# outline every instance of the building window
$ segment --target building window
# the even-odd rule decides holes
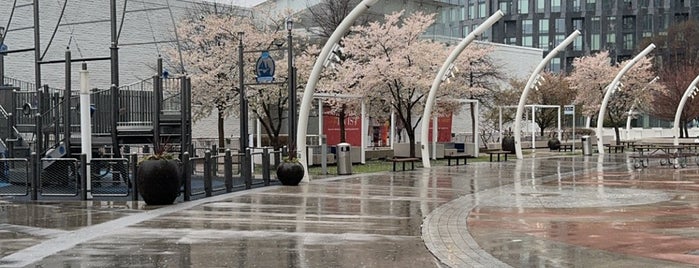
[[[589,11],[595,11],[596,9],[596,0],[587,0],[586,6],[586,10]]]
[[[624,0],[623,2],[623,6],[625,9],[629,9],[629,10],[633,9],[632,2],[631,0]]]
[[[571,32],[575,30],[580,30],[581,32],[584,28],[584,19],[582,18],[573,18],[572,21],[572,26],[573,28]],[[577,38],[580,39],[582,38]]]
[[[500,0],[499,5],[498,5],[500,10],[504,13],[507,14],[511,14],[511,8],[512,4],[510,0]]]
[[[559,45],[565,40],[566,36],[564,35],[555,35],[555,45],[557,46]]]
[[[467,36],[470,32],[470,28],[469,26],[465,26],[462,28],[462,32],[463,36]]]
[[[575,38],[573,41],[572,46],[574,51],[581,51],[583,48],[583,38]]]
[[[479,17],[481,18],[485,18],[487,15],[486,8],[486,4],[484,3],[480,3],[479,6]]]
[[[600,34],[591,34],[591,42],[590,47],[592,51],[599,51],[600,49],[601,40],[600,39]]]
[[[595,17],[591,18],[591,24],[590,31],[593,33],[601,33],[601,30],[600,17]]]
[[[608,33],[606,39],[606,41],[608,45],[607,49],[611,49],[616,46],[616,37],[615,33]]]
[[[627,33],[623,35],[623,46],[625,50],[630,50],[634,49],[635,45],[634,38],[632,33]]]
[[[536,3],[536,9],[537,13],[543,13],[545,10],[545,0],[537,0]]]
[[[652,32],[653,28],[653,17],[651,16],[645,16],[643,17],[642,18],[642,27],[643,31],[647,31]]]
[[[561,71],[561,59],[559,58],[552,58],[550,62],[550,67],[549,67],[551,72],[557,73]]]
[[[528,14],[529,12],[529,5],[528,7],[529,0],[519,0],[518,3],[518,13],[521,14]]]
[[[659,8],[665,7],[664,6],[664,0],[653,0],[654,4],[654,7]]]
[[[603,3],[603,10],[611,11],[613,9],[614,5],[615,2],[616,4],[616,1],[612,1],[606,0],[601,2]]]
[[[583,0],[572,0],[572,4],[571,11],[576,12],[580,12],[582,8],[581,7],[581,1]]]
[[[533,37],[529,35],[530,36],[522,36],[522,46],[529,47],[533,47]]]
[[[541,34],[545,34],[549,32],[549,23],[548,19],[541,19],[538,21],[539,25],[539,33]]]
[[[559,0],[551,0],[551,12],[560,12],[561,10],[561,1]]]
[[[506,37],[504,40],[504,42],[505,44],[516,45],[516,37]]]
[[[634,31],[635,29],[635,17],[633,16],[624,16],[622,19],[622,29],[625,31]]]
[[[504,23],[505,29],[505,33],[504,33],[506,37],[514,37],[518,31],[516,24],[517,21],[513,20],[508,20],[510,21],[505,21],[505,25]]]
[[[638,2],[639,8],[643,9],[647,9],[649,6],[649,1],[651,0],[639,0]]]
[[[607,17],[607,32],[616,32],[616,17],[610,16],[611,17]]]
[[[540,35],[539,38],[539,42],[538,47],[545,50],[549,50],[550,49],[549,42],[549,37],[546,35]]]
[[[556,33],[564,33],[566,32],[565,27],[565,20],[561,18],[557,18],[556,20],[555,18],[555,29]]]
[[[532,34],[533,32],[532,20],[528,19],[524,19],[526,20],[522,20],[522,33],[525,34]]]

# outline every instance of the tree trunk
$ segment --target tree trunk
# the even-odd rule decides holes
[[[218,113],[217,123],[218,125],[218,144],[219,148],[225,148],[224,137],[224,123],[223,112],[219,110]]]
[[[411,127],[407,128],[406,128],[409,140],[410,146],[410,157],[414,157],[416,156],[415,145],[415,130]]]
[[[346,106],[347,105],[343,104],[338,116],[340,131],[340,141],[341,143],[345,143],[346,141],[346,134],[345,127],[346,129],[345,123],[346,115],[347,117],[345,110],[346,110]]]
[[[619,128],[616,123],[614,127],[616,141],[616,145],[619,145],[620,143],[620,132]]]
[[[471,120],[471,128],[474,134],[473,135],[472,142],[475,143],[476,141],[476,135],[477,137],[478,133],[476,133],[476,120],[475,107],[475,103],[471,102],[469,104],[470,106]]]

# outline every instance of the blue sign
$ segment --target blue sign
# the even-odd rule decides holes
[[[258,83],[269,83],[274,81],[275,67],[275,62],[271,57],[268,51],[263,51],[258,59],[257,59],[255,72],[257,77],[256,79]]]
[[[0,43],[0,52],[4,52],[8,50],[7,44],[6,46],[4,43]]]

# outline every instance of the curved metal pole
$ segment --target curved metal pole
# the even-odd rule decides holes
[[[630,128],[632,117],[633,110],[634,110],[637,103],[637,100],[634,100],[634,102],[630,108],[627,114],[626,131],[626,139],[629,140],[630,140],[629,135],[630,137]],[[644,91],[649,86],[658,80],[660,78],[657,76],[647,84],[641,91]]]
[[[596,133],[597,137],[597,146],[599,154],[604,154],[603,146],[602,133],[604,117],[606,111],[606,107],[608,103],[611,96],[616,89],[621,79],[625,73],[629,70],[642,58],[652,51],[656,47],[652,43],[642,51],[622,68],[615,78],[608,86],[603,100],[600,108],[598,116]]]
[[[528,94],[533,85],[536,81],[539,74],[550,61],[553,58],[560,52],[565,50],[565,49],[574,39],[580,35],[580,31],[576,30],[569,35],[566,39],[552,50],[539,64],[531,75],[521,95],[515,119],[515,129],[514,138],[516,155],[518,159],[523,159],[521,144],[521,119],[523,115]]]
[[[352,25],[356,19],[379,0],[364,0],[356,6],[340,24],[326,42],[315,63],[305,88],[300,107],[296,140],[296,146],[300,161],[304,167],[304,181],[309,182],[307,160],[306,141],[308,118],[310,113],[310,109],[312,105],[313,94],[323,68],[323,64],[331,52],[333,46],[339,42]]]
[[[422,117],[424,119],[430,118],[435,100],[437,89],[447,74],[448,69],[453,68],[452,62],[460,55],[467,45],[471,43],[476,37],[490,27],[501,18],[505,15],[502,11],[498,10],[459,43],[452,51],[443,64],[433,82],[427,98],[424,111]],[[429,159],[429,151],[426,145],[428,141],[429,121],[423,121],[421,124],[421,151],[423,167],[430,168],[431,166]]]
[[[673,145],[679,145],[679,136],[678,134],[681,114],[688,98],[691,96],[693,97],[699,89],[696,88],[696,84],[699,83],[699,76],[697,76],[688,87],[685,92],[679,104],[675,115],[673,127],[672,131],[673,131]]]

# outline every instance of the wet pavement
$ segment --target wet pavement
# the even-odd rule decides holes
[[[657,165],[644,169],[633,169],[633,163],[622,154],[587,157],[566,155],[552,156],[540,153],[534,158],[504,162],[474,162],[465,166],[437,167],[412,171],[352,175],[320,179],[296,187],[276,186],[232,193],[168,206],[152,207],[140,202],[96,201],[54,201],[28,202],[0,198],[0,267],[511,267],[693,267],[699,265],[699,168],[695,165],[679,169]]]

